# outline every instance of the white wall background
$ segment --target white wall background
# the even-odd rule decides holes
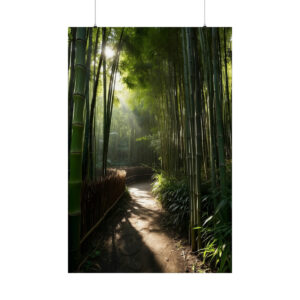
[[[0,118],[1,137],[0,156],[1,183],[0,192],[1,205],[0,214],[1,243],[0,250],[0,270],[2,276],[0,294],[2,299],[207,299],[299,299],[299,251],[300,245],[299,202],[300,137],[299,132],[300,39],[299,1],[253,0],[207,0],[207,26],[233,26],[233,216],[233,274],[67,274],[67,26],[94,26],[93,0],[56,0],[48,1],[27,0],[1,1],[0,5],[0,97],[1,101]],[[203,26],[203,9],[201,0],[144,0],[117,0],[98,1],[97,26]]]

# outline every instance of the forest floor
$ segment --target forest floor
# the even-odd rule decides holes
[[[132,184],[128,187],[129,195],[124,196],[97,229],[83,250],[83,257],[85,257],[79,268],[79,272],[106,272],[110,273],[155,272],[198,272],[202,273],[211,271],[191,251],[188,242],[184,237],[177,235],[175,231],[167,225],[165,221],[166,215],[160,204],[151,194],[151,186],[150,181]]]

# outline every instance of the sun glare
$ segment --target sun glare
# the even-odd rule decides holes
[[[105,48],[105,54],[106,58],[110,59],[111,58],[114,56],[114,50],[111,48],[107,46]]]

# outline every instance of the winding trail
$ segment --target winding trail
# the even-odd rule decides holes
[[[150,182],[142,182],[133,184],[129,186],[130,198],[120,200],[115,210],[105,221],[98,232],[98,237],[93,241],[94,245],[94,249],[92,254],[83,267],[81,271],[96,272],[186,272],[186,258],[185,250],[164,225],[162,221],[164,212],[160,205],[154,198],[151,193],[151,187]]]

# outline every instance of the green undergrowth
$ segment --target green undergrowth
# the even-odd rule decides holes
[[[168,223],[174,227],[182,232],[187,231],[188,227],[189,219],[189,191],[187,183],[185,179],[179,180],[168,176],[163,172],[159,173],[155,173],[153,177],[154,181],[152,185],[152,191],[153,193],[161,203],[163,207],[166,211],[168,215]]]
[[[231,234],[232,232],[231,227],[231,223],[227,223],[223,224],[220,223],[215,225],[210,224],[206,224],[201,227],[201,239],[204,247],[197,251],[202,258],[204,263],[209,263],[212,268],[218,272],[232,272],[232,251]],[[200,227],[195,227],[196,230]]]
[[[232,258],[231,234],[232,232],[231,221],[225,220],[220,217],[220,210],[229,209],[221,205],[214,209],[213,200],[215,197],[220,203],[219,196],[219,189],[212,191],[211,187],[209,182],[204,182],[201,186],[201,199],[202,213],[201,226],[193,228],[198,231],[200,228],[201,236],[202,248],[197,251],[204,263],[210,265],[212,269],[218,272],[231,272]],[[168,224],[181,233],[187,233],[189,226],[190,196],[187,178],[177,179],[169,175],[162,171],[153,174],[152,192],[161,203],[167,214],[167,218]],[[231,195],[231,183],[228,186],[228,195]],[[231,202],[231,197],[229,203]],[[231,204],[230,205],[231,212]]]

